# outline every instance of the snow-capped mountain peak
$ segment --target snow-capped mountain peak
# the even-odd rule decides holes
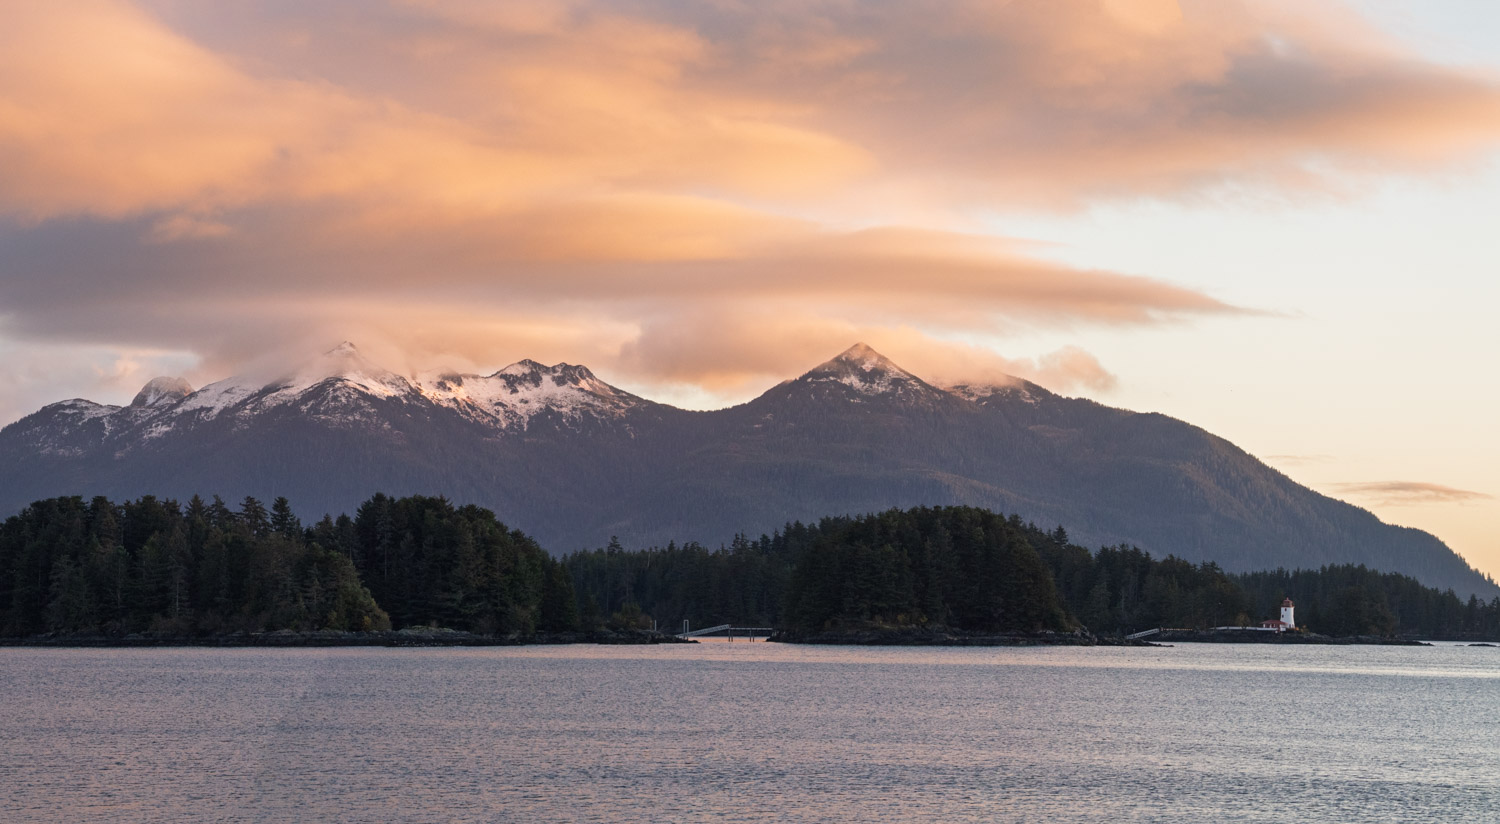
[[[446,373],[417,381],[424,396],[434,402],[457,410],[468,417],[493,423],[505,428],[528,428],[535,415],[548,412],[573,421],[585,417],[612,418],[647,402],[598,379],[587,367],[563,363],[548,366],[528,359],[510,365],[488,376]]]
[[[546,366],[532,359],[524,359],[499,370],[491,376],[509,376],[520,377],[527,376],[549,370]]]
[[[586,366],[559,363],[549,367],[528,359],[509,366],[493,375],[507,383],[515,391],[524,393],[524,386],[541,389],[548,385],[559,388],[571,386],[585,392],[601,396],[612,397],[623,395],[621,391],[600,380]]]
[[[130,406],[135,408],[148,407],[174,403],[192,394],[193,388],[187,381],[180,377],[156,377],[149,381],[132,400]]]
[[[563,421],[614,419],[649,402],[602,382],[586,367],[563,363],[548,366],[526,359],[488,375],[441,372],[408,379],[371,361],[353,344],[346,341],[269,381],[262,376],[242,375],[212,383],[195,392],[177,379],[153,381],[137,399],[137,407],[152,409],[150,415],[132,420],[149,421],[144,437],[154,439],[182,425],[193,426],[222,417],[244,423],[265,412],[284,408],[342,428],[366,423],[386,426],[382,404],[398,404],[405,408],[428,406],[447,408],[478,424],[499,429],[527,429],[538,414],[549,413]]]
[[[937,391],[864,343],[857,343],[834,358],[805,373],[798,381],[807,384],[841,384],[866,395],[902,394],[921,391]]]
[[[356,419],[364,416],[355,407],[367,404],[370,399],[420,400],[420,393],[410,381],[370,361],[351,343],[346,341],[269,382],[254,376],[240,375],[210,384],[186,397],[177,407],[178,412],[199,414],[206,418],[214,418],[228,411],[239,417],[251,416],[273,408],[299,403],[305,408],[316,400],[325,407],[330,402],[346,410],[322,409],[318,417]],[[326,390],[313,397],[312,390],[319,387]]]
[[[855,365],[863,369],[900,369],[893,362],[863,342],[857,342],[834,358],[833,361]]]
[[[388,397],[411,392],[414,388],[408,380],[366,359],[352,343],[345,341],[317,358],[305,364],[294,373],[280,381],[281,386],[276,394],[302,392],[324,381],[335,380],[347,383],[377,397]]]

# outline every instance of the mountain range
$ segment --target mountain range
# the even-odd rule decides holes
[[[195,390],[181,378],[154,378],[123,408],[76,399],[52,404],[0,430],[0,513],[14,513],[35,499],[59,495],[157,496],[288,497],[305,516],[350,511],[374,492],[432,494],[482,504],[556,553],[600,545],[615,535],[628,545],[726,541],[736,533],[759,535],[790,521],[924,504],[968,504],[1014,513],[1041,525],[1066,524],[1070,540],[1092,546],[1126,544],[1240,571],[1353,563],[1411,575],[1430,585],[1492,598],[1500,590],[1433,535],[1384,523],[1365,510],[1305,488],[1220,437],[1161,414],[1131,412],[1056,394],[1020,378],[987,385],[933,386],[861,344],[744,404],[714,411],[680,410],[613,387],[582,366],[521,361],[489,375],[446,373],[408,377],[380,368],[347,342],[273,381],[234,377]]]

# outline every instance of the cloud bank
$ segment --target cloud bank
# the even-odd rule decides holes
[[[1431,483],[1402,481],[1385,481],[1381,482],[1353,482],[1332,484],[1333,488],[1339,493],[1367,499],[1379,505],[1391,506],[1442,503],[1465,503],[1492,499],[1493,495]]]
[[[1500,138],[1500,79],[1423,61],[1334,3],[1137,0],[1015,0],[1009,3],[623,2],[424,0],[290,4],[83,0],[9,8],[0,48],[0,335],[14,344],[195,354],[211,378],[277,346],[317,346],[346,337],[388,347],[412,363],[440,358],[493,366],[524,356],[589,362],[640,385],[681,384],[733,396],[864,339],[901,361],[966,378],[1012,369],[1060,389],[1109,386],[1110,375],[1092,354],[1069,349],[1027,362],[1002,359],[988,344],[1014,330],[1096,324],[1147,326],[1246,310],[1145,274],[1067,268],[1026,243],[992,236],[993,217],[1010,212],[1077,209],[1112,198],[1209,199],[1240,191],[1339,198],[1374,176],[1461,168]]]

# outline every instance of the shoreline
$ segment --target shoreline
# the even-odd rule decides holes
[[[832,630],[810,633],[779,631],[766,640],[773,642],[814,645],[974,647],[1083,646],[1119,647],[1169,647],[1177,643],[1202,643],[1308,645],[1432,646],[1431,641],[1373,636],[1332,637],[1313,633],[1275,633],[1198,630],[1165,630],[1145,638],[1132,639],[1114,636],[1097,636],[1085,630],[1071,632],[1001,633],[988,634],[942,629],[906,629],[867,628]]]
[[[1097,636],[1085,631],[1065,632],[1044,631],[1033,633],[980,633],[950,630],[868,628],[864,629],[830,630],[813,633],[779,631],[768,637],[767,642],[815,645],[873,646],[996,647],[1063,646],[1122,646],[1141,647],[1164,646],[1151,641]]]
[[[490,635],[440,628],[409,628],[397,631],[345,632],[340,631],[235,633],[209,636],[156,635],[142,633],[120,636],[81,634],[0,637],[0,648],[165,648],[169,647],[240,648],[423,647],[491,647],[584,644],[621,645],[698,644],[698,640],[650,630],[608,630],[502,635]],[[942,630],[867,628],[803,633],[780,630],[758,641],[776,643],[821,646],[986,647],[1169,647],[1179,643],[1214,643],[1271,645],[1396,646],[1434,646],[1433,641],[1372,636],[1331,637],[1313,633],[1273,633],[1184,630],[1164,630],[1143,640],[1097,635],[1088,632],[982,633]],[[1491,643],[1455,641],[1473,646],[1495,646]]]
[[[1280,633],[1253,631],[1177,630],[1166,629],[1149,637],[1154,640],[1189,643],[1269,644],[1274,645],[1346,645],[1401,646],[1433,646],[1430,642],[1407,638],[1372,636],[1329,636],[1308,632],[1290,632]]]
[[[34,636],[18,638],[0,638],[0,647],[99,648],[153,648],[176,647],[225,648],[429,647],[489,647],[580,644],[641,645],[696,643],[692,640],[649,630],[535,633],[530,635],[486,635],[447,629],[409,628],[397,631],[349,632],[333,631],[300,632],[287,630],[258,633],[233,633],[210,636],[193,636],[134,634],[124,636],[80,635]]]

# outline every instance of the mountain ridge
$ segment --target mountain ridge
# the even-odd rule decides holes
[[[274,381],[230,377],[195,390],[179,379],[153,379],[130,406],[108,406],[77,399],[50,404],[0,430],[0,458],[15,470],[0,477],[0,512],[15,512],[36,498],[71,494],[285,496],[321,512],[349,510],[374,492],[439,494],[492,509],[557,552],[598,545],[614,534],[636,544],[727,540],[732,534],[769,532],[785,522],[927,504],[966,504],[1022,513],[1039,524],[1064,523],[1087,545],[1133,544],[1156,554],[1215,561],[1229,571],[1355,562],[1488,597],[1500,591],[1428,533],[1384,524],[1367,511],[1307,489],[1227,441],[1181,420],[1060,396],[1026,380],[937,388],[861,343],[745,403],[719,410],[689,412],[610,386],[585,366],[521,361],[487,375],[450,372],[404,377],[377,366],[347,342]]]

